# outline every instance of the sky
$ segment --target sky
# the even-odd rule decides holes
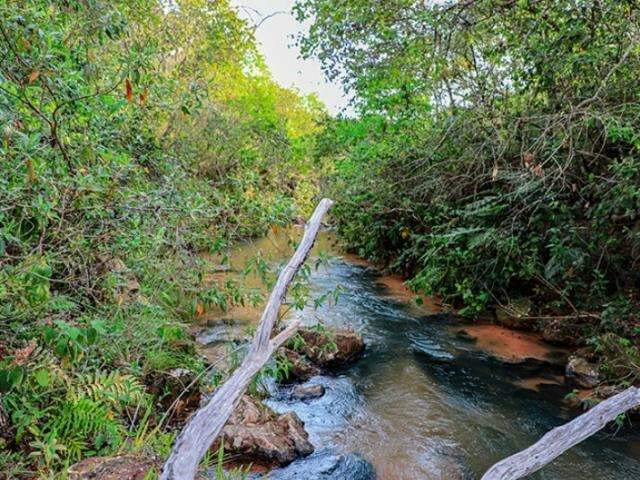
[[[330,82],[324,76],[321,69],[320,62],[316,59],[302,60],[299,50],[295,45],[294,37],[300,32],[305,30],[305,25],[299,23],[290,12],[295,0],[231,0],[231,4],[237,8],[240,16],[257,25],[262,21],[255,33],[260,49],[275,80],[284,87],[295,87],[304,94],[316,93],[320,99],[327,107],[331,113],[336,114],[347,107],[348,101],[339,82]]]

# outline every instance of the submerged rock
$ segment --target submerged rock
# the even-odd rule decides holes
[[[292,395],[293,388],[289,386],[280,386],[279,390],[272,397],[265,400],[266,404],[279,414],[291,411],[295,412],[304,423],[305,429],[309,434],[310,441],[315,444],[324,444],[326,438],[330,438],[338,431],[343,431],[361,407],[363,400],[350,379],[344,376],[337,377],[325,376],[318,376],[309,380],[304,386],[319,385],[323,387],[325,393],[321,397],[305,401],[301,401]]]
[[[584,358],[576,356],[571,356],[566,367],[566,376],[572,379],[575,383],[584,388],[592,388],[598,385],[601,379],[597,365],[589,362]]]
[[[298,400],[308,400],[318,398],[323,396],[325,392],[325,388],[319,384],[311,384],[307,385],[299,385],[293,388],[292,393],[292,397]]]
[[[476,343],[477,339],[477,338],[468,333],[466,330],[462,329],[463,330],[457,330],[455,334],[457,339],[458,339],[471,344]]]
[[[295,413],[291,412],[278,415],[268,407],[245,395],[237,408],[223,429],[219,438],[212,447],[212,451],[217,451],[222,439],[224,443],[225,453],[235,458],[244,459],[254,462],[261,462],[272,465],[286,465],[298,458],[306,456],[312,453],[314,449],[308,439],[308,435],[304,428],[304,424]]]
[[[436,449],[428,454],[428,462],[432,471],[432,478],[440,480],[472,480],[475,478],[464,457],[457,451],[453,448],[449,447],[441,447]]]
[[[443,345],[431,336],[423,332],[412,332],[409,336],[411,346],[414,353],[422,357],[426,357],[429,363],[449,363],[455,359],[454,355],[443,347]]]
[[[277,469],[270,472],[266,476],[258,475],[249,477],[253,480],[263,479],[278,480],[375,480],[376,476],[372,465],[357,454],[339,454],[327,450],[323,450],[296,462],[284,468]]]
[[[497,325],[487,324],[476,324],[463,327],[463,331],[469,336],[475,338],[474,348],[484,352],[500,362],[511,365],[519,365],[525,367],[529,370],[535,371],[545,364],[558,366],[563,369],[566,363],[566,351],[556,348],[542,341],[539,335],[515,330]]]
[[[154,458],[134,455],[122,455],[113,457],[90,457],[69,467],[67,472],[70,480],[143,480],[152,469],[159,471],[162,464]]]

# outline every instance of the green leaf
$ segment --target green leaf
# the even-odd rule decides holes
[[[24,373],[22,367],[13,367],[13,368],[2,370],[0,370],[0,392],[5,393],[9,392],[14,388],[20,385],[24,377]]]
[[[90,345],[94,344],[97,338],[98,333],[96,329],[92,327],[88,327],[90,328],[87,328],[85,333],[87,344]]]
[[[44,369],[40,369],[35,372],[34,377],[39,386],[45,387],[49,386],[51,382],[50,381],[50,376],[48,370]]]

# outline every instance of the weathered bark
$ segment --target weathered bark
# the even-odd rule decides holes
[[[321,225],[321,219],[334,202],[328,199],[321,200],[309,221],[302,239],[296,251],[288,263],[281,272],[274,288],[271,293],[266,307],[262,315],[259,327],[254,339],[251,351],[255,352],[267,346],[274,326],[277,319],[279,310],[287,291],[289,285],[295,275],[306,259],[312,247]]]
[[[569,449],[594,434],[622,414],[640,404],[640,389],[631,387],[626,390],[602,402],[587,412],[579,416],[569,423],[553,429],[543,436],[538,442],[526,449],[497,463],[487,471],[481,480],[515,480],[527,476],[540,469]]]
[[[222,386],[218,388],[208,402],[194,414],[177,438],[170,455],[163,468],[160,480],[191,480],[195,478],[199,463],[218,435],[237,406],[243,394],[253,378],[260,370],[278,348],[297,330],[298,326],[295,322],[273,338],[271,337],[281,305],[285,297],[289,285],[309,254],[321,225],[321,219],[334,202],[324,198],[318,205],[307,225],[302,240],[293,256],[281,272],[263,313],[251,348],[241,365]]]

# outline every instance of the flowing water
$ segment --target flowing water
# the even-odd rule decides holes
[[[576,413],[563,403],[563,396],[570,391],[564,384],[561,365],[555,361],[567,352],[549,347],[532,335],[512,332],[488,325],[465,325],[440,310],[436,303],[425,299],[420,307],[398,278],[382,276],[365,263],[348,255],[334,257],[311,275],[311,296],[318,296],[339,286],[342,292],[337,302],[327,302],[318,308],[308,307],[294,314],[308,325],[320,321],[336,327],[352,327],[364,336],[368,348],[363,358],[334,376],[315,377],[310,382],[324,384],[327,393],[320,399],[304,402],[273,398],[267,404],[279,411],[294,410],[303,419],[315,446],[360,454],[374,466],[379,480],[460,478],[463,472],[477,478],[493,463],[530,445],[548,430],[569,420]],[[540,479],[640,479],[640,438],[637,434],[609,432],[597,435],[571,450],[534,476]],[[280,234],[250,243],[235,251],[230,262],[235,269],[259,250],[276,263],[288,258],[292,251]],[[256,321],[260,308],[242,308],[225,313],[225,318],[243,323]],[[317,248],[335,252],[329,234],[324,232]]]

